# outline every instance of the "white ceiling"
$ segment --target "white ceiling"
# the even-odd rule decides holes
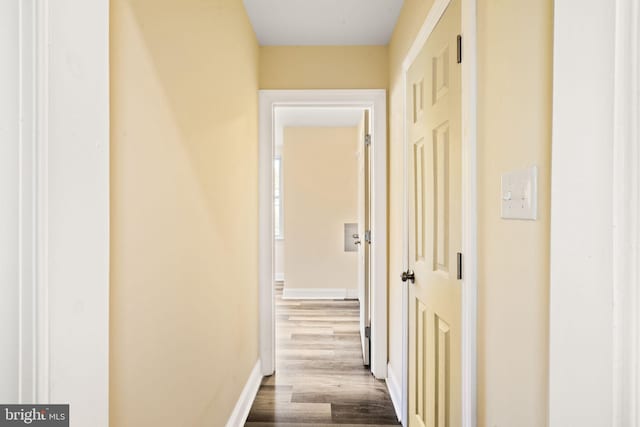
[[[338,107],[276,107],[275,112],[275,145],[280,146],[283,142],[282,133],[284,127],[353,127],[358,126],[363,116],[364,108]]]
[[[243,0],[260,45],[386,45],[389,41],[404,0]]]

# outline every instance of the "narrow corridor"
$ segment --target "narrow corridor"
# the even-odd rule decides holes
[[[294,426],[304,425],[325,426],[334,425],[383,426],[398,425],[396,415],[384,381],[375,379],[362,362],[359,332],[359,308],[357,300],[282,300],[282,283],[276,285],[276,341],[276,374],[264,378],[247,420],[246,426]]]

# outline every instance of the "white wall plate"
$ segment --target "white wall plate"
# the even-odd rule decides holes
[[[501,217],[505,219],[537,220],[537,167],[533,166],[526,169],[504,173],[501,180]]]

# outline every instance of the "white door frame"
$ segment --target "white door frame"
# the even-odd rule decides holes
[[[70,424],[108,427],[109,421],[109,100],[109,0],[92,0],[78,3],[73,0],[13,0],[19,3],[20,80],[19,84],[20,134],[20,190],[19,317],[19,402],[23,404],[70,403]]]
[[[551,204],[549,357],[549,427],[577,425],[588,427],[607,425],[614,427],[640,426],[640,322],[640,184],[640,41],[640,1],[634,0],[596,1],[554,0],[554,60]]]
[[[631,426],[640,427],[640,315],[640,238],[640,0],[616,0],[614,103],[613,174],[613,210],[614,226],[613,245],[614,327],[613,350],[614,363],[613,380],[613,427]]]
[[[477,402],[476,395],[476,334],[477,276],[477,219],[476,146],[477,95],[476,32],[476,0],[461,0],[462,54],[463,58],[462,65],[462,251],[464,258],[462,288],[462,427],[474,427],[476,423]],[[409,269],[409,206],[408,183],[409,175],[408,153],[407,102],[406,96],[407,84],[407,72],[445,11],[451,0],[436,0],[429,12],[402,64],[403,96],[404,166],[403,223],[403,270]],[[409,344],[409,285],[404,284],[402,292],[402,335],[403,339],[402,398],[402,422],[405,427],[408,422],[408,400],[409,380],[408,376]],[[396,272],[392,272],[392,278]]]
[[[386,94],[385,90],[259,90],[259,303],[260,339],[259,348],[263,375],[272,375],[275,370],[275,316],[273,290],[274,273],[273,264],[274,243],[273,228],[273,160],[275,133],[275,108],[280,107],[331,107],[360,107],[370,109],[372,126],[372,225],[371,336],[372,345],[371,360],[371,370],[376,378],[386,378],[387,371],[387,163]]]

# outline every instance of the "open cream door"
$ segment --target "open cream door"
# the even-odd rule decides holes
[[[370,246],[371,242],[370,235],[370,187],[370,158],[369,113],[366,109],[359,125],[358,140],[359,149],[358,154],[358,233],[356,237],[358,245],[358,294],[360,314],[360,331],[364,364],[370,366]]]
[[[459,427],[461,423],[461,282],[458,278],[458,254],[461,249],[461,69],[458,59],[460,23],[460,0],[452,1],[408,71],[407,82],[409,153],[409,265],[411,270],[403,274],[403,280],[409,281],[409,426]]]

